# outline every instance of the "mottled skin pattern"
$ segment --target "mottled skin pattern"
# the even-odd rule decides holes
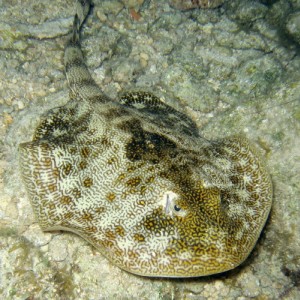
[[[211,8],[215,8],[223,4],[224,0],[172,0],[171,3],[173,6],[179,9],[186,10],[196,8],[205,8],[209,9]]]
[[[43,230],[69,230],[81,236],[91,243],[113,263],[124,270],[145,276],[180,277],[204,276],[232,269],[244,261],[254,246],[266,221],[271,206],[272,188],[269,176],[256,153],[245,139],[237,137],[209,141],[201,137],[194,122],[186,116],[165,104],[152,94],[144,92],[135,92],[124,94],[119,101],[113,101],[103,94],[92,78],[84,62],[79,39],[79,33],[90,6],[89,0],[83,0],[77,3],[77,13],[74,20],[73,33],[65,48],[65,69],[71,92],[70,100],[65,106],[53,109],[43,116],[31,142],[20,145],[20,164],[23,177],[37,220]]]

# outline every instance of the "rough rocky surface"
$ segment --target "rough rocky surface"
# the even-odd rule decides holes
[[[214,8],[219,6],[225,1],[223,0],[172,0],[171,3],[171,5],[179,9],[186,10],[196,8]]]
[[[150,279],[131,275],[113,266],[97,251],[79,237],[68,233],[44,233],[38,227],[18,172],[17,145],[30,139],[41,114],[51,108],[66,103],[68,97],[62,62],[64,43],[72,21],[74,1],[2,1],[0,13],[0,136],[0,294],[3,299],[178,299],[299,299],[300,250],[299,197],[300,141],[299,137],[300,123],[299,95],[300,91],[300,59],[297,50],[298,45],[277,21],[288,21],[287,16],[300,6],[298,0],[272,1],[228,1],[220,8],[209,10],[196,9],[184,12],[174,9],[165,1],[144,1],[139,12],[142,18],[134,19],[128,9],[119,1],[95,1],[94,13],[87,23],[83,45],[88,57],[87,63],[97,82],[109,96],[113,97],[123,90],[147,89],[164,98],[166,102],[191,115],[199,126],[204,137],[211,139],[237,133],[244,134],[261,148],[274,183],[274,203],[268,223],[251,256],[241,267],[225,274],[188,280]]]
[[[300,11],[296,11],[288,15],[286,25],[286,30],[290,36],[294,38],[295,41],[299,44],[300,44]]]

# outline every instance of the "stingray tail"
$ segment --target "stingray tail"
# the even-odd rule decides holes
[[[64,60],[65,69],[66,75],[71,92],[73,98],[83,101],[94,102],[105,102],[109,100],[107,96],[106,97],[93,79],[84,61],[83,53],[82,53],[80,41],[80,32],[83,24],[90,10],[91,6],[91,0],[77,0],[76,9],[76,13],[74,19],[72,31],[71,35],[65,47]]]

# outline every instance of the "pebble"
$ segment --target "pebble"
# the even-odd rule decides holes
[[[13,117],[9,114],[5,112],[3,114],[3,121],[4,125],[9,126],[13,121]]]
[[[101,23],[105,23],[107,21],[107,17],[104,13],[103,14],[101,10],[97,10],[96,14],[98,18],[101,22]]]
[[[55,236],[57,237],[53,238],[49,244],[49,256],[55,261],[62,261],[66,259],[68,255],[68,252],[67,241],[64,236]]]
[[[143,68],[147,67],[148,63],[149,57],[147,53],[140,53],[140,63]]]
[[[240,285],[243,292],[243,295],[247,297],[255,297],[259,296],[261,291],[260,287],[260,283],[257,277],[253,274],[252,273],[248,274],[245,273],[240,276],[239,280],[238,280]]]
[[[135,66],[132,62],[125,60],[124,61],[120,63],[112,70],[113,79],[119,82],[127,82],[131,80],[133,76]]]
[[[42,232],[38,224],[33,224],[24,232],[23,236],[32,243],[33,243],[33,245],[37,247],[41,247],[47,245],[50,241],[52,236],[50,233]]]
[[[24,104],[21,100],[18,100],[17,103],[18,109],[20,110],[24,109],[25,105]]]

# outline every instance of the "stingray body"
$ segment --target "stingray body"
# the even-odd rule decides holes
[[[31,142],[20,144],[20,162],[22,174],[36,217],[42,229],[46,231],[57,230],[71,231],[85,238],[113,263],[124,270],[144,276],[187,277],[208,275],[232,269],[244,261],[254,246],[266,221],[271,206],[272,188],[269,176],[256,153],[245,138],[234,137],[211,141],[201,137],[195,124],[190,118],[162,102],[152,94],[145,92],[126,93],[117,102],[109,99],[94,82],[84,62],[79,39],[79,32],[90,7],[90,1],[78,1],[72,34],[65,49],[65,69],[71,92],[70,100],[65,106],[52,109],[43,116]]]

